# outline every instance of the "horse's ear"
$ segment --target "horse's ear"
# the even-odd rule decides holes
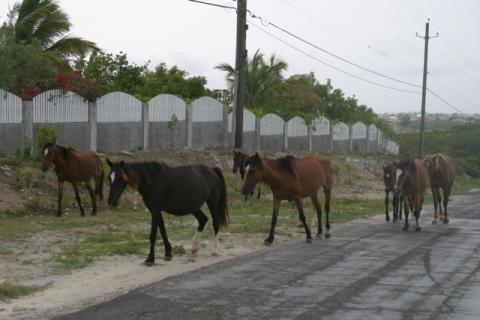
[[[108,158],[107,157],[106,161],[109,167],[111,168],[113,166],[113,162]]]
[[[120,168],[123,169],[124,169],[125,165],[124,161],[122,159],[119,164],[120,164]]]

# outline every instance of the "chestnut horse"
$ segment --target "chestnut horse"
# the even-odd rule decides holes
[[[233,160],[233,165],[232,172],[236,174],[238,170],[239,171],[242,181],[244,180],[246,164],[246,161],[251,157],[248,154],[240,151],[233,151],[234,155]],[[259,186],[258,188],[257,199],[260,199],[260,195],[261,191]],[[252,193],[253,195],[253,191],[252,189]]]
[[[265,244],[268,245],[272,243],[274,239],[274,233],[281,200],[289,200],[294,201],[299,212],[299,218],[305,229],[307,242],[312,242],[311,234],[306,222],[304,211],[304,198],[310,197],[317,213],[318,223],[318,231],[317,238],[322,238],[321,206],[317,197],[319,191],[322,187],[325,195],[326,231],[325,237],[330,239],[330,223],[329,219],[331,195],[334,177],[334,172],[331,166],[329,159],[320,155],[313,155],[301,158],[295,158],[292,156],[288,156],[274,160],[266,159],[262,159],[256,152],[246,163],[246,172],[242,189],[243,195],[248,198],[257,183],[262,183],[269,186],[273,194],[273,211],[269,236],[265,240]]]
[[[393,191],[394,179],[394,175],[395,165],[392,163],[388,165],[383,164],[383,177],[385,189],[385,218],[388,223],[390,220],[388,204],[389,204],[389,193],[392,192],[392,200],[393,220],[395,223],[398,219],[402,220],[402,207],[403,199],[400,195],[400,199],[396,197]]]
[[[440,220],[447,224],[449,221],[447,209],[449,198],[455,178],[455,167],[451,158],[442,154],[433,154],[431,155],[426,155],[423,160],[428,170],[433,198],[434,206],[434,219],[431,223],[436,224],[439,217],[438,210],[440,214]],[[439,190],[442,189],[443,195],[443,217],[442,214],[442,198]]]
[[[42,171],[45,173],[52,162],[55,168],[55,172],[57,176],[58,190],[58,201],[57,216],[61,216],[62,212],[63,188],[64,181],[67,181],[71,183],[75,192],[76,199],[78,203],[81,215],[84,216],[85,212],[80,200],[78,188],[78,184],[84,182],[91,198],[92,204],[92,215],[96,215],[97,210],[96,201],[97,194],[102,201],[103,195],[104,172],[101,159],[95,152],[89,151],[78,151],[71,148],[67,148],[56,144],[56,142],[45,143],[43,147],[43,158]],[[94,179],[94,188],[92,188],[91,179]]]
[[[409,203],[408,207],[405,203],[405,208],[404,212],[405,216],[405,223],[403,229],[408,230],[409,226],[408,221],[409,207],[415,217],[416,224],[415,228],[416,232],[421,230],[419,219],[423,204],[426,190],[429,185],[429,179],[427,169],[422,160],[414,159],[409,159],[407,160],[403,160],[398,163],[395,163],[394,184],[394,193],[396,197],[402,197]]]
[[[198,227],[192,241],[192,253],[196,253],[200,246],[199,238],[208,220],[201,208],[205,202],[212,216],[212,224],[215,235],[215,250],[213,254],[217,254],[219,241],[218,232],[220,227],[226,229],[229,225],[229,219],[227,205],[227,194],[225,181],[221,169],[217,167],[210,167],[203,165],[196,165],[171,167],[163,163],[151,162],[126,163],[122,161],[115,163],[107,159],[107,163],[111,169],[109,180],[111,184],[108,200],[108,204],[112,207],[116,207],[123,192],[128,184],[140,194],[151,215],[150,248],[149,254],[144,263],[148,266],[153,265],[155,260],[155,244],[158,227],[160,231],[165,249],[165,260],[170,260],[172,256],[172,247],[168,239],[162,212],[166,212],[178,216],[182,216],[191,214],[198,220]]]

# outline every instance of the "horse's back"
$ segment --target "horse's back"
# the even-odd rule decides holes
[[[438,154],[435,160],[438,161],[437,164],[437,168],[439,176],[443,183],[450,185],[454,183],[456,173],[455,168],[453,161],[450,157],[447,156],[442,154]]]
[[[76,170],[78,171],[77,174],[79,177],[90,178],[94,176],[99,177],[101,174],[103,168],[102,163],[100,156],[96,153],[92,151],[79,151],[75,150],[71,151],[73,156],[71,161],[75,163]]]
[[[325,186],[328,188],[331,188],[333,181],[333,171],[331,167],[330,159],[321,155],[312,155],[307,157],[297,158],[294,161],[294,167],[303,185],[310,189],[310,188],[318,190],[320,187]]]
[[[427,168],[424,161],[423,160],[415,159],[416,181],[418,193],[419,192],[423,195],[427,189],[430,185],[430,179]]]

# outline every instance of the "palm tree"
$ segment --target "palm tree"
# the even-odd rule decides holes
[[[73,37],[65,34],[71,29],[71,24],[67,15],[54,0],[24,0],[20,3],[15,3],[9,15],[11,24],[13,25],[15,32],[15,41],[20,44],[26,44],[36,43],[47,53],[58,61],[64,60],[70,56],[82,56],[93,50],[98,50],[96,44],[78,37]]]
[[[275,92],[283,83],[283,79],[282,72],[286,70],[287,66],[286,62],[278,59],[273,54],[266,63],[262,54],[257,50],[252,58],[248,60],[246,74],[246,105],[247,109],[254,110],[261,107]],[[226,78],[230,92],[233,92],[233,88],[235,71],[231,65],[225,63],[215,66],[216,69],[226,72]]]

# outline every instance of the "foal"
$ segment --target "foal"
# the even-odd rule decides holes
[[[390,220],[388,205],[389,203],[389,193],[392,192],[392,200],[393,220],[395,223],[398,219],[402,220],[402,204],[403,200],[401,196],[399,200],[395,195],[393,191],[394,183],[394,173],[395,167],[393,163],[387,165],[383,164],[383,177],[385,189],[385,218],[388,223]]]
[[[85,212],[80,200],[78,189],[78,183],[84,182],[89,193],[92,203],[92,215],[96,215],[97,210],[96,201],[97,194],[102,201],[103,195],[104,172],[101,159],[95,152],[89,151],[79,151],[58,145],[54,142],[49,143],[45,143],[43,147],[43,158],[42,171],[46,172],[52,162],[55,168],[55,172],[57,176],[58,190],[58,201],[57,216],[61,216],[62,212],[63,188],[64,181],[67,181],[71,183],[75,192],[76,199],[78,203],[81,215],[84,216]],[[94,179],[94,189],[91,185],[91,179]]]
[[[274,233],[281,200],[291,200],[295,202],[299,213],[299,218],[305,229],[307,242],[312,242],[311,234],[306,222],[304,211],[304,205],[303,198],[310,197],[316,210],[318,221],[318,231],[317,238],[322,238],[321,207],[317,197],[319,190],[323,187],[325,196],[326,230],[325,238],[330,238],[330,224],[329,219],[331,195],[334,177],[334,172],[331,166],[329,159],[319,155],[314,155],[301,158],[295,158],[292,156],[288,156],[275,160],[263,159],[256,153],[247,161],[247,165],[242,192],[247,199],[250,195],[254,187],[257,183],[262,183],[269,186],[273,194],[273,211],[269,236],[264,241],[267,246],[274,241]]]

